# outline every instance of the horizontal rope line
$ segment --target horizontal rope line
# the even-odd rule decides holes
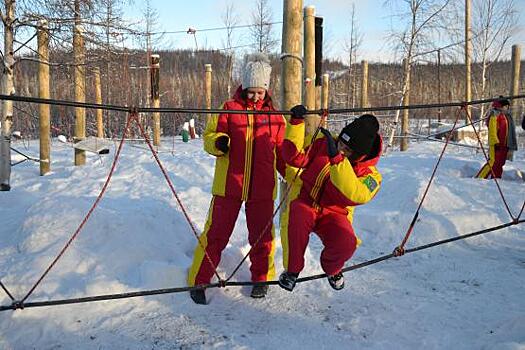
[[[225,113],[223,109],[174,108],[131,107],[124,106],[112,105],[49,99],[14,95],[6,95],[0,94],[0,100],[6,100],[33,103],[55,105],[94,109],[111,110],[115,111],[130,112],[135,110],[140,113],[183,113],[210,114]],[[491,102],[500,98],[494,98],[477,100],[466,102],[456,102],[437,104],[422,104],[403,106],[390,106],[361,108],[339,109],[329,109],[328,114],[339,114],[357,112],[392,111],[399,110],[425,109],[429,109],[441,107],[461,107]],[[228,110],[227,114],[244,114],[291,115],[291,111],[244,111]],[[325,110],[313,110],[305,112],[308,115],[322,115]],[[507,96],[508,99],[520,99],[525,98],[525,95],[518,95],[514,96]]]
[[[30,302],[22,304],[15,302],[11,305],[4,306],[0,306],[0,311],[14,310],[19,309],[37,307],[61,305],[108,300],[122,299],[142,296],[168,294],[183,292],[204,288],[212,288],[232,286],[274,285],[278,285],[278,281],[266,281],[264,282],[235,282],[215,283],[190,287],[170,288],[140,291],[117,294],[102,295],[89,297],[57,300],[34,302]],[[427,249],[439,245],[444,244],[498,230],[525,222],[525,220],[516,220],[511,222],[463,235],[438,241],[428,244],[405,250],[405,254]],[[392,253],[377,258],[347,267],[342,269],[342,272],[347,272],[361,268],[380,262],[387,260],[396,256]],[[298,283],[327,277],[327,274],[319,274],[296,279]]]

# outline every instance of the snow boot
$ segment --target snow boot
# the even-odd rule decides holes
[[[329,283],[332,288],[336,290],[340,290],[344,288],[344,277],[342,272],[339,272],[338,274],[331,276],[330,274],[327,278]]]
[[[190,290],[190,296],[193,301],[197,304],[206,305],[207,303],[205,292],[205,289],[201,289],[203,288],[199,289]]]
[[[251,294],[250,296],[253,298],[264,298],[266,295],[268,291],[269,287],[268,285],[254,285],[252,289]]]
[[[279,286],[286,290],[291,292],[294,288],[298,277],[298,273],[292,273],[285,271],[279,276],[279,281],[278,279]]]

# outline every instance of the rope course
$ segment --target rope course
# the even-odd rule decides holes
[[[99,194],[83,219],[75,231],[58,254],[22,299],[17,300],[0,280],[0,286],[12,301],[11,305],[0,305],[0,311],[13,310],[36,307],[71,304],[154,295],[184,292],[202,288],[214,288],[230,286],[267,285],[276,285],[278,281],[254,282],[244,282],[230,281],[251,252],[247,253],[226,280],[221,279],[205,248],[203,248],[206,257],[210,262],[218,279],[218,283],[213,283],[191,287],[168,288],[67,299],[30,302],[26,301],[63,255],[72,242],[77,237],[106,192],[115,169],[132,122],[136,123],[140,131],[159,167],[172,193],[176,199],[194,235],[202,246],[198,234],[171,181],[138,117],[138,113],[164,112],[169,113],[221,113],[225,110],[173,108],[144,108],[97,104],[9,95],[0,95],[0,100],[7,100],[24,102],[120,111],[127,112],[127,120],[108,176]],[[419,213],[453,133],[448,132],[445,144],[435,166],[415,214],[400,245],[395,248],[392,253],[343,268],[342,272],[348,272],[403,255],[459,240],[468,238],[520,224],[525,222],[521,217],[525,208],[524,202],[517,217],[513,215],[506,201],[498,181],[494,179],[506,208],[512,220],[507,223],[451,238],[438,241],[408,249],[404,247],[408,240],[417,221]],[[366,112],[388,110],[437,108],[438,107],[460,107],[457,112],[455,121],[451,131],[458,130],[457,125],[461,112],[465,111],[468,121],[473,124],[471,117],[465,106],[489,102],[496,99],[486,99],[468,102],[403,106],[392,106],[368,108],[321,110],[308,111],[307,114],[320,114],[322,117],[313,137],[315,139],[321,127],[326,120],[329,114],[338,114],[352,112]],[[229,114],[291,114],[290,111],[228,111]],[[284,195],[273,215],[274,216],[286,200],[289,192],[300,171],[297,171],[293,180],[288,186]],[[301,282],[324,278],[327,274],[319,274],[300,278],[296,281]],[[254,245],[258,242],[271,225],[273,221],[273,217],[262,232]],[[476,130],[476,135],[484,156],[488,161],[488,157]],[[507,97],[513,99],[525,98],[525,94]]]

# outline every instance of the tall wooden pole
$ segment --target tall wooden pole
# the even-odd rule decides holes
[[[326,73],[322,75],[321,105],[319,106],[324,110],[328,110],[329,108],[329,74]],[[327,126],[327,121],[325,120],[322,126],[326,128]]]
[[[75,21],[73,37],[74,73],[75,97],[75,102],[85,102],[85,55],[83,35],[83,28],[81,24],[80,13],[80,5],[78,0],[75,0]],[[74,142],[78,142],[84,140],[86,136],[86,122],[85,117],[86,113],[84,108],[77,108],[75,110],[75,133]],[[85,164],[86,158],[85,151],[75,148],[74,164],[77,166]]]
[[[323,74],[322,79],[322,85],[321,104],[321,108],[324,109],[328,109],[329,107],[329,74]]]
[[[364,108],[368,107],[368,63],[365,59],[361,62],[362,64],[362,71],[361,92],[361,107]]]
[[[5,14],[3,19],[4,25],[4,71],[2,77],[1,89],[3,94],[8,95],[14,94],[14,81],[13,70],[15,62],[13,44],[14,46],[14,23],[16,19],[15,14],[15,1],[5,1]],[[13,102],[5,100],[2,104],[1,130],[0,139],[0,191],[10,191],[11,157],[10,145],[11,143],[11,131],[13,119]]]
[[[102,94],[101,85],[100,70],[98,67],[94,67],[93,71],[95,79],[95,102],[98,104],[102,104]],[[103,109],[97,109],[96,111],[97,133],[97,137],[104,138],[104,130],[103,113]]]
[[[400,146],[400,151],[408,151],[408,144],[409,122],[409,110],[404,108],[403,113],[401,129],[401,137],[402,135]],[[410,102],[410,69],[408,59],[403,59],[403,65],[405,74],[406,90],[403,96],[403,103],[402,101],[403,106],[408,106]]]
[[[153,108],[160,108],[160,56],[156,54],[152,54],[150,57],[150,77],[151,99],[151,103]],[[160,113],[155,111],[153,114],[153,142],[155,146],[160,146],[160,128],[161,130]]]
[[[521,51],[521,47],[518,45],[512,45],[512,57],[511,61],[512,65],[512,71],[510,91],[510,95],[514,96],[519,94],[519,87],[520,69]],[[511,99],[511,110],[513,114],[515,122],[518,126],[521,122],[520,115],[518,112],[518,99]]]
[[[306,6],[304,9],[304,82],[305,86],[304,91],[304,98],[303,103],[308,110],[314,110],[316,102],[315,79],[316,75],[315,70],[315,6]],[[319,121],[319,116],[311,114],[313,115],[307,115],[305,119],[306,135],[312,135],[317,128]]]
[[[211,109],[212,103],[211,93],[212,91],[212,65],[210,64],[205,64],[205,108],[207,109]]]
[[[282,62],[281,77],[282,81],[281,96],[281,109],[288,110],[293,106],[301,103],[302,89],[302,36],[303,18],[302,14],[303,0],[283,0],[283,22],[282,41],[281,56]]]
[[[49,57],[49,39],[48,24],[46,20],[41,20],[37,33],[39,64],[38,76],[39,88],[39,98],[48,99],[50,98],[50,80]],[[44,175],[50,171],[50,105],[44,104],[39,104],[40,154],[40,175]]]
[[[465,0],[465,78],[466,76],[465,85],[465,101],[470,102],[472,97],[471,94],[471,67],[472,45],[471,17],[471,0]],[[471,109],[470,104],[466,107],[466,111],[470,116]]]

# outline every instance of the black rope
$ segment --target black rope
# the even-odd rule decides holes
[[[391,111],[403,110],[440,108],[441,107],[461,107],[491,102],[500,98],[494,98],[478,100],[436,104],[423,104],[403,106],[391,106],[358,108],[322,110],[312,110],[305,113],[311,115],[316,114],[321,115],[326,112],[330,114],[340,114],[358,112]],[[127,112],[132,112],[132,108],[125,106],[90,103],[51,99],[47,99],[32,97],[0,94],[0,100],[5,100],[34,103],[95,109],[109,110]],[[135,110],[140,113],[160,113],[182,113],[211,114],[224,113],[223,109],[174,108],[162,108],[140,107]],[[291,115],[291,111],[242,111],[228,110],[228,114],[244,114]],[[525,95],[516,95],[504,97],[510,99],[518,99],[525,98]]]
[[[168,288],[115,294],[103,295],[88,297],[56,300],[22,303],[18,301],[14,301],[11,305],[0,306],[0,311],[14,310],[27,308],[71,304],[99,301],[120,299],[144,296],[186,292],[203,288],[213,288],[233,286],[275,285],[277,285],[278,281],[252,282],[222,282],[190,287]],[[514,221],[482,230],[451,238],[438,241],[428,244],[405,250],[405,254],[410,253],[459,240],[468,238],[509,227],[515,225],[525,223],[525,220],[514,220]],[[386,255],[344,268],[343,267],[342,272],[348,272],[390,259],[397,256],[393,253]],[[297,282],[304,282],[327,277],[327,274],[318,274],[297,279]]]
[[[1,281],[0,279],[0,285],[1,287],[7,295],[8,295],[11,300],[15,301],[14,297],[12,295]]]
[[[26,160],[31,160],[35,162],[40,162],[40,159],[37,159],[29,156],[23,153],[12,147],[10,147],[11,150],[26,158]]]

